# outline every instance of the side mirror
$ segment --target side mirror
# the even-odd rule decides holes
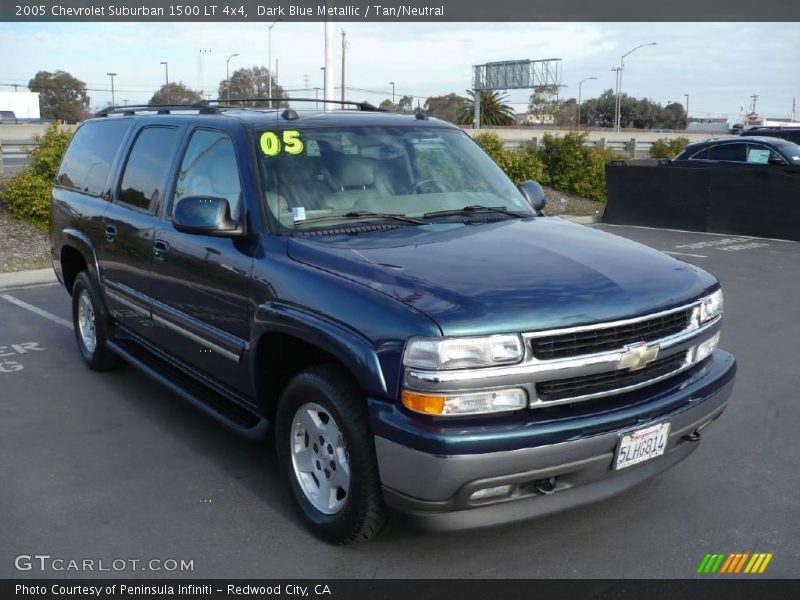
[[[174,206],[172,218],[175,229],[185,233],[214,236],[236,236],[242,234],[242,230],[231,216],[230,204],[226,198],[203,196],[188,196],[179,200]]]
[[[528,180],[518,185],[518,188],[523,196],[531,206],[537,215],[541,215],[546,203],[546,199],[544,191],[540,184],[534,181]]]

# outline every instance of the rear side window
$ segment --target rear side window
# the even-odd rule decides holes
[[[710,158],[714,160],[727,161],[745,162],[746,158],[746,144],[742,143],[732,143],[730,144],[724,144],[715,146],[711,149]]]
[[[98,196],[104,193],[107,179],[114,159],[131,124],[130,120],[110,120],[104,121],[90,121],[78,128],[69,145],[56,179],[57,185],[91,195]]]
[[[238,168],[234,147],[231,138],[222,132],[206,130],[199,130],[193,133],[182,162],[172,200],[168,206],[167,214],[171,214],[174,203],[186,196],[210,196],[226,198],[230,205],[232,218],[238,218],[241,192]]]
[[[710,150],[711,149],[707,148],[694,154],[691,157],[692,160],[701,160],[708,159],[709,157]]]
[[[153,213],[165,186],[178,137],[179,129],[164,127],[147,127],[140,132],[129,155],[118,193],[118,200],[126,205]]]

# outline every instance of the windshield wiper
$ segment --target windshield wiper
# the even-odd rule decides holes
[[[427,224],[423,221],[400,214],[383,213],[366,211],[353,211],[343,214],[332,214],[294,222],[297,225],[333,220],[368,219],[372,218],[389,219],[420,225]]]
[[[481,205],[469,205],[458,209],[444,210],[425,213],[422,218],[427,218],[443,216],[459,215],[470,214],[480,212],[494,212],[517,218],[526,218],[532,215],[526,214],[509,210],[503,207],[492,207]]]

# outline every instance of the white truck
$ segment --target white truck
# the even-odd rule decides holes
[[[39,93],[35,92],[21,91],[15,92],[0,92],[0,113],[6,114],[10,112],[14,114],[16,120],[21,121],[39,120],[41,118],[40,114]]]

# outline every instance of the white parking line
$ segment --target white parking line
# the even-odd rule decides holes
[[[650,230],[659,231],[665,231],[710,236],[717,236],[734,237],[748,239],[765,240],[791,244],[799,242],[791,240],[763,237],[742,235],[738,234],[723,233],[705,232],[666,228],[661,228],[645,226],[611,224],[605,223],[597,223],[597,225],[602,225],[608,227],[629,228]]]
[[[27,310],[72,330],[73,326],[72,323],[53,314],[28,303],[18,299],[8,294],[0,294],[0,298],[1,298],[19,307]]]
[[[699,258],[709,258],[705,255],[701,255],[685,253],[680,252],[668,251],[662,251],[663,253],[672,255],[683,256]]]

